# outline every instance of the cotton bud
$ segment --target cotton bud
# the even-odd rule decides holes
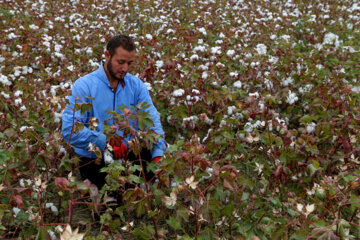
[[[320,199],[321,200],[325,199],[326,195],[326,193],[324,189],[322,188],[317,188],[315,192],[316,197]]]

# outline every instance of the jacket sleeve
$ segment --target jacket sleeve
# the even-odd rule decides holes
[[[152,156],[152,158],[159,156],[163,156],[164,153],[166,149],[165,140],[165,136],[161,123],[160,119],[160,115],[154,105],[151,98],[148,90],[146,86],[143,82],[140,81],[139,88],[138,98],[138,102],[146,102],[151,106],[148,108],[144,110],[146,111],[151,115],[154,126],[149,128],[153,130],[158,134],[161,135],[162,138],[158,140],[158,142],[154,144],[153,148],[151,152]]]
[[[81,110],[75,111],[74,108],[75,104],[87,103],[91,103],[90,99],[85,96],[91,96],[86,90],[86,85],[82,82],[78,80],[72,87],[72,96],[69,96],[69,102],[66,106],[63,113],[62,118],[62,134],[65,141],[68,142],[74,147],[86,150],[90,149],[89,148],[89,142],[103,150],[106,146],[106,136],[101,132],[96,131],[88,128],[88,124],[90,116],[90,113],[86,111],[81,115]],[[75,134],[73,130],[73,123],[78,122],[84,124],[84,128]]]

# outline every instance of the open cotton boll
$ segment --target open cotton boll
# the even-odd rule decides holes
[[[109,164],[114,163],[114,160],[111,152],[107,149],[104,151],[104,159],[105,163]]]
[[[178,89],[174,91],[173,94],[174,97],[180,97],[181,96],[186,92],[182,89]]]

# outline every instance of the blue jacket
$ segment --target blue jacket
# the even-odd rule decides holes
[[[62,134],[67,143],[71,135],[71,144],[74,148],[75,152],[80,156],[85,156],[91,158],[96,158],[95,153],[88,151],[90,142],[98,147],[103,151],[106,146],[106,137],[102,132],[105,120],[111,126],[113,122],[110,114],[106,113],[107,110],[113,110],[119,112],[118,105],[132,106],[136,107],[137,103],[142,102],[147,102],[151,106],[145,110],[151,115],[154,125],[151,129],[164,138],[164,132],[160,120],[160,116],[153,103],[146,85],[138,78],[128,73],[124,77],[125,86],[123,88],[120,83],[115,92],[113,92],[107,77],[102,63],[99,68],[95,71],[78,79],[72,87],[72,96],[69,97],[69,103],[65,108],[62,117]],[[79,110],[75,112],[75,121],[84,123],[85,127],[76,134],[71,132],[73,123],[74,105],[75,99],[77,103],[85,102],[92,104],[91,112],[85,112],[82,116]],[[151,152],[153,158],[158,156],[162,156],[165,150],[165,141],[161,138],[154,146]],[[88,128],[88,123],[91,117],[95,117],[99,120],[99,124],[95,131]],[[118,131],[118,135],[123,136],[123,131]],[[126,145],[129,137],[123,141]],[[92,101],[89,97],[94,98]]]

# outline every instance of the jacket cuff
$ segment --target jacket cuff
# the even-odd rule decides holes
[[[160,157],[158,156],[162,157],[164,155],[164,151],[160,149],[153,149],[152,154],[152,159],[156,157]]]
[[[95,141],[95,143],[94,144],[102,150],[104,150],[106,146],[106,136],[102,133],[101,132]]]

